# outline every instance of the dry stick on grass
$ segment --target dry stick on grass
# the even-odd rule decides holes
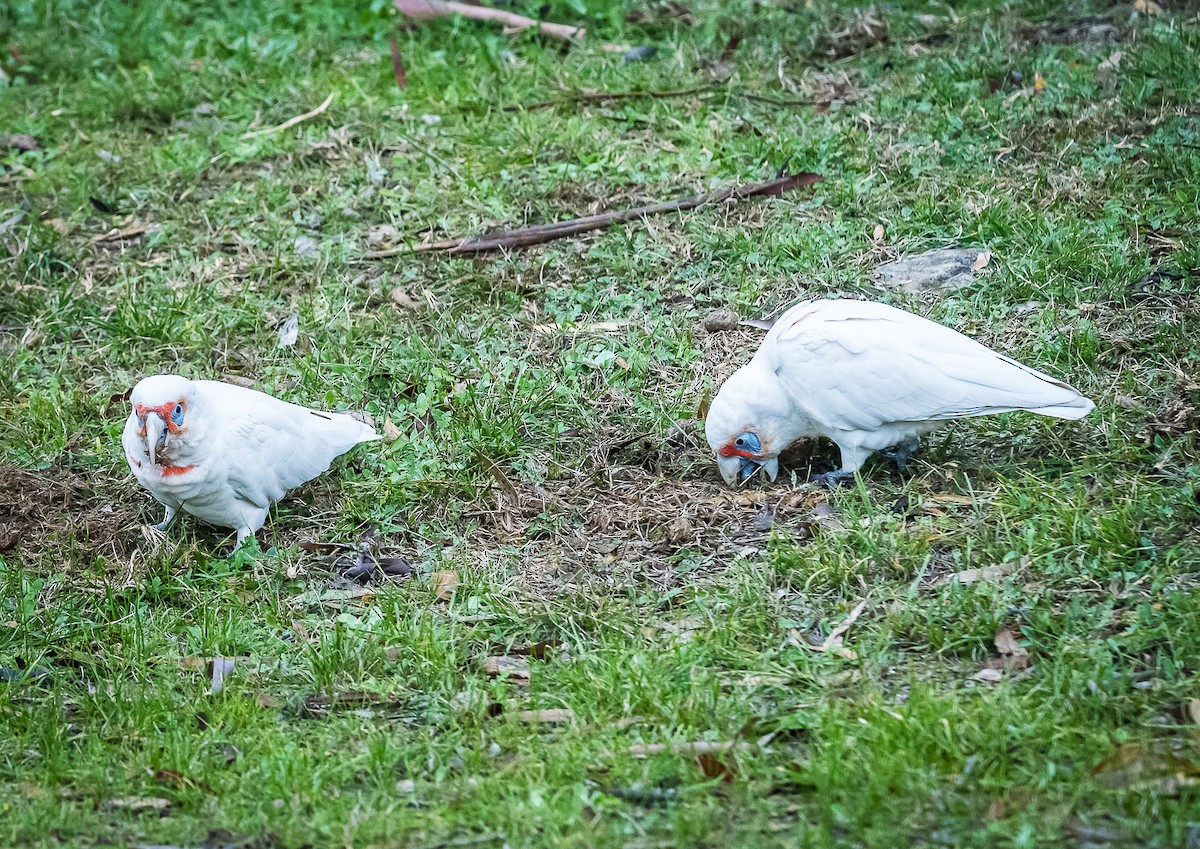
[[[402,89],[406,87],[407,81],[406,72],[396,38],[393,34],[388,40],[393,65],[394,77],[397,86]]]
[[[294,117],[278,125],[271,127],[245,133],[239,138],[243,140],[258,136],[284,131],[302,122],[322,114],[330,105],[335,97],[335,93],[331,93],[321,105],[306,113]]]
[[[572,92],[560,98],[505,106],[502,111],[510,112],[535,110],[569,105],[596,104],[643,98],[654,99],[667,99],[714,93],[723,89],[723,83],[713,83],[706,85],[687,89],[631,91],[625,92]],[[766,95],[733,91],[731,95],[754,101],[768,103],[781,106],[827,106],[829,102],[820,100],[778,98]]]
[[[539,21],[507,11],[450,0],[394,0],[394,6],[400,13],[415,19],[425,19],[450,16],[458,14],[471,19],[501,23],[507,31],[519,31],[532,27],[545,35],[568,41],[575,41],[583,38],[587,31],[582,27]],[[611,52],[625,52],[628,48],[622,45],[603,44],[602,49]]]
[[[706,204],[755,196],[778,196],[790,190],[823,181],[823,176],[809,172],[802,172],[768,181],[737,186],[682,199],[658,203],[626,210],[617,210],[565,221],[516,229],[480,237],[465,237],[365,253],[362,259],[373,260],[408,253],[443,252],[454,254],[470,254],[527,247],[604,228],[614,224],[662,213],[689,210]]]

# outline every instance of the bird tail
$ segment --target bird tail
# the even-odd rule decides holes
[[[1061,419],[1076,420],[1084,418],[1095,408],[1094,402],[1082,395],[1077,395],[1075,399],[1051,406],[1032,408],[1026,408],[1029,412]]]
[[[361,414],[346,412],[323,412],[309,411],[323,421],[321,428],[330,447],[339,455],[359,443],[377,440],[382,438],[374,429],[359,418]]]

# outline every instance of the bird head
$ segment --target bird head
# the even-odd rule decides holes
[[[182,442],[189,429],[189,419],[196,399],[195,386],[192,381],[177,375],[155,375],[143,379],[133,389],[130,398],[139,436],[145,441],[147,453],[152,465],[157,465],[163,457],[167,456],[174,443]]]
[[[793,418],[790,401],[773,373],[753,359],[728,379],[712,400],[705,424],[706,438],[716,457],[720,473],[728,485],[742,484],[760,469],[773,481],[778,472],[778,454],[793,441],[788,422]]]

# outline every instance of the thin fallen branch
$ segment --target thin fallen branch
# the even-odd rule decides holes
[[[450,0],[394,0],[394,6],[402,14],[417,20],[451,16],[457,14],[475,20],[501,23],[507,32],[517,32],[533,27],[544,35],[568,41],[578,41],[586,35],[585,28],[536,20],[507,11]],[[625,52],[629,48],[623,45],[603,44],[602,49],[611,52]]]
[[[302,122],[322,114],[331,105],[336,93],[331,93],[321,105],[310,111],[292,118],[278,125],[258,130],[246,132],[239,138],[243,140],[263,135],[284,131]]]
[[[465,237],[398,247],[386,250],[364,253],[363,260],[381,259],[408,253],[442,252],[454,254],[471,254],[499,250],[509,250],[526,247],[581,234],[631,220],[664,213],[689,210],[703,205],[730,200],[739,200],[754,196],[777,196],[794,189],[823,181],[823,176],[809,172],[802,172],[768,181],[737,186],[686,198],[658,203],[625,210],[617,210],[560,222],[531,226],[479,237]]]
[[[394,76],[397,87],[402,89],[406,87],[407,81],[406,70],[404,66],[402,57],[398,47],[395,35],[389,37],[388,41],[392,59]]]
[[[511,104],[502,108],[505,112],[527,111],[585,104],[598,104],[636,99],[666,99],[711,94],[721,91],[724,87],[722,83],[712,83],[692,88],[668,90],[650,90],[619,92],[572,92],[558,98],[527,103]],[[743,98],[748,100],[782,106],[828,106],[830,102],[822,100],[781,98],[741,91],[728,91],[730,96]],[[853,103],[851,99],[845,103]]]

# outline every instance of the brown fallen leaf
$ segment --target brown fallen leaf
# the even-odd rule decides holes
[[[1189,718],[1195,725],[1200,726],[1200,699],[1194,698],[1189,700],[1187,708]]]
[[[980,670],[972,676],[972,680],[978,681],[991,684],[999,683],[1003,678],[1003,674],[1002,670],[988,667]]]
[[[801,528],[806,532],[812,535],[819,531],[834,532],[843,530],[844,526],[839,515],[833,506],[826,501],[816,505],[812,509],[801,521]]]
[[[977,273],[987,266],[992,256],[991,251],[981,251],[971,266],[971,271]]]
[[[1119,745],[1091,770],[1091,776],[1104,786],[1119,790],[1144,790],[1166,795],[1177,795],[1181,789],[1200,785],[1200,769],[1183,755],[1172,750],[1167,741],[1153,741],[1146,743],[1128,743]]]
[[[95,243],[100,243],[112,241],[123,241],[135,239],[148,232],[157,226],[143,223],[134,223],[122,229],[113,228],[106,233],[94,235],[91,240]]]
[[[980,582],[995,582],[1012,573],[1015,568],[1015,564],[1009,563],[1004,563],[991,566],[969,569],[944,576],[935,582],[934,586],[945,586],[956,583],[965,585]]]
[[[531,679],[531,674],[527,659],[523,657],[507,656],[492,656],[484,659],[484,670],[488,677],[493,678],[501,677],[517,684],[528,684]]]
[[[1154,0],[1135,0],[1133,7],[1133,11],[1150,16],[1160,15],[1164,9]]]
[[[414,300],[404,288],[398,286],[390,289],[390,298],[399,308],[406,310],[417,310],[419,306],[418,302]]]
[[[1040,72],[1035,72],[1035,77],[1033,87],[1034,93],[1041,93],[1045,91],[1046,87],[1046,83]]]
[[[244,388],[253,388],[255,384],[254,380],[240,375],[224,375],[223,378],[225,381]]]
[[[720,779],[726,783],[732,782],[735,774],[734,770],[713,754],[707,753],[702,753],[697,756],[696,761],[704,775],[711,779]]]
[[[562,723],[574,723],[576,714],[570,709],[542,709],[540,710],[527,710],[518,712],[515,716],[521,721],[531,723],[557,724]]]
[[[753,748],[750,743],[717,742],[705,741],[694,741],[669,744],[633,744],[628,749],[628,755],[635,757],[647,757],[668,752],[676,754],[697,756],[719,754],[735,749],[746,750]]]
[[[393,66],[394,79],[398,88],[403,89],[407,86],[407,77],[405,68],[401,54],[395,36],[391,35],[388,40]]]
[[[135,813],[154,812],[161,816],[166,816],[171,804],[169,800],[157,797],[132,797],[128,798],[120,798],[107,800],[102,806],[107,810],[125,810]]]
[[[872,239],[875,243],[880,243],[884,241],[886,234],[886,227],[882,224],[877,224],[873,230]]]
[[[392,421],[389,416],[385,421],[383,429],[385,441],[393,442],[399,439],[403,435],[399,429]]]
[[[1000,656],[988,665],[1011,670],[1021,670],[1029,667],[1029,652],[1017,642],[1016,636],[1011,629],[1006,627],[1001,629],[994,637],[994,644]]]
[[[0,136],[0,148],[11,148],[23,152],[32,152],[40,150],[40,146],[36,138],[27,134],[13,134],[9,135]]]
[[[452,598],[456,589],[460,583],[457,574],[451,570],[443,570],[432,573],[431,578],[432,589],[437,599],[445,601]]]

